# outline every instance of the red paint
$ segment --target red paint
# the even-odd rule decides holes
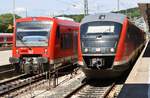
[[[78,60],[79,62],[83,61],[81,48],[81,44],[80,35],[80,31],[78,34]]]
[[[6,44],[12,44],[13,40],[13,35],[10,33],[0,33],[0,43],[1,45]]]
[[[16,47],[16,36],[15,38],[16,34],[16,25],[15,27],[13,37],[14,37],[13,50],[13,57],[15,57],[19,58],[24,54],[28,55],[37,54],[41,55],[42,57],[46,57],[50,60],[53,60],[64,57],[73,56],[76,54],[77,56],[77,53],[74,53],[74,49],[73,47],[70,49],[64,49],[66,50],[61,49],[61,39],[57,40],[56,36],[56,32],[59,25],[60,29],[61,27],[60,32],[60,36],[64,33],[71,33],[73,35],[74,33],[78,33],[79,27],[79,23],[77,23],[73,21],[63,20],[55,18],[43,17],[27,17],[29,18],[25,18],[17,19],[16,22],[27,22],[35,20],[38,21],[52,21],[53,23],[52,28],[51,26],[50,36],[48,41],[48,43],[49,41],[48,46],[41,46],[43,47],[33,46],[35,47],[30,46],[32,51],[32,53],[29,48],[21,47]],[[45,49],[47,49],[47,54],[44,53]],[[72,38],[73,41],[71,42],[75,42],[74,41],[75,38]],[[18,53],[17,55],[16,51],[17,49]],[[73,45],[73,43],[71,44]]]
[[[123,23],[122,30],[120,34],[121,34],[120,37],[119,42],[117,48],[115,59],[115,61],[121,61],[123,57],[123,53],[125,52],[125,41],[127,29],[128,19],[126,18]]]

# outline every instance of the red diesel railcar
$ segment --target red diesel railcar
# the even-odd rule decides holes
[[[25,18],[17,19],[15,24],[14,33],[13,38],[14,36],[12,52],[12,57],[9,58],[10,63],[15,64],[16,68],[17,71],[21,71],[21,70],[27,73],[34,72],[39,72],[47,70],[51,67],[55,67],[56,68],[63,65],[67,63],[75,63],[77,60],[77,38],[79,27],[79,23],[69,20],[65,20],[56,18],[42,17],[27,17],[29,18]]]
[[[87,16],[82,20],[80,28],[78,52],[79,54],[79,59],[78,63],[82,66],[83,71],[88,78],[111,78],[120,76],[125,71],[131,66],[141,52],[146,41],[145,40],[145,33],[133,24],[130,21],[126,16],[122,14],[112,13],[104,13],[100,14],[92,15]]]

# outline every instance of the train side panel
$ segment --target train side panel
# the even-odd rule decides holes
[[[56,38],[55,41],[54,58],[54,64],[59,64],[76,62],[73,60],[77,59],[77,39],[78,27],[74,27],[67,25],[69,26],[58,25],[57,28],[55,38]]]
[[[125,70],[129,68],[129,65],[131,65],[131,63],[135,60],[142,49],[145,43],[143,42],[145,42],[144,37],[144,32],[131,23],[127,20],[126,21],[123,25],[125,26],[122,26],[126,29],[123,31],[122,31],[119,42],[117,49],[116,55],[114,63],[114,66],[113,66],[115,70],[119,69],[120,71],[120,69]]]

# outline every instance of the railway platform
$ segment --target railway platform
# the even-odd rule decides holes
[[[0,51],[0,66],[11,64],[9,62],[9,57],[11,57],[12,53],[11,52],[13,51],[10,50],[6,50],[8,51]]]
[[[147,41],[146,45],[137,61],[135,64],[128,77],[118,97],[119,98],[149,98],[150,96],[150,41]]]

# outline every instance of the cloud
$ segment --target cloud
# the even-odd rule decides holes
[[[21,7],[17,8],[16,7],[15,12],[18,13],[26,11],[26,9]]]

